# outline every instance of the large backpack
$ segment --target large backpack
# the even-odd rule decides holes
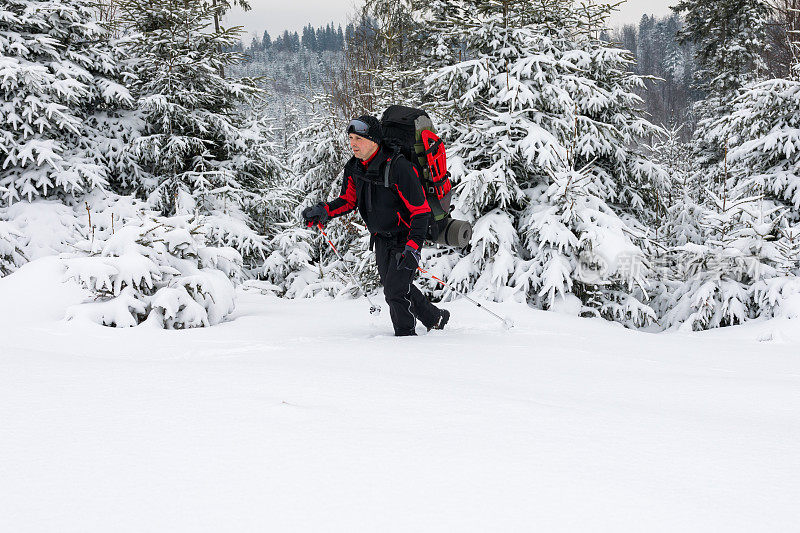
[[[447,226],[451,205],[451,192],[452,186],[447,169],[445,145],[436,134],[435,128],[428,114],[423,110],[397,105],[392,105],[385,110],[380,121],[386,143],[404,155],[417,169],[433,216],[429,228],[429,239],[436,240],[442,230]]]

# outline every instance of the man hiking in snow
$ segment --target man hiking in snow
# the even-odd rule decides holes
[[[371,234],[370,247],[374,249],[377,266],[396,336],[415,335],[415,318],[420,320],[428,329],[442,329],[449,320],[449,312],[433,306],[412,282],[420,259],[420,252],[427,231],[431,210],[428,204],[417,172],[413,165],[401,155],[395,155],[391,149],[383,143],[382,129],[378,119],[372,116],[365,115],[351,121],[347,129],[350,145],[354,156],[345,164],[343,181],[340,196],[332,201],[306,208],[302,214],[306,225],[324,224],[330,219],[344,215],[357,208]]]

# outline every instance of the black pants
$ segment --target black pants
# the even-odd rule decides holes
[[[412,281],[417,271],[404,269],[397,267],[396,255],[403,252],[406,240],[400,239],[396,236],[385,236],[377,235],[373,237],[377,265],[386,300],[390,310],[390,314],[396,336],[413,335],[415,327],[415,318],[420,320],[426,327],[431,328],[437,321],[441,313],[439,309],[429,302],[417,287],[413,285]]]

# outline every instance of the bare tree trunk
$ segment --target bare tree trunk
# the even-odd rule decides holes
[[[220,31],[220,12],[217,6],[217,0],[212,0],[212,5],[214,8],[214,18],[215,30],[218,35]],[[220,75],[223,79],[225,76],[224,67],[220,65],[219,70]],[[220,44],[218,47],[218,52],[222,55],[222,48]]]
[[[769,47],[765,58],[767,62],[770,75],[776,77],[796,77],[800,76],[796,69],[800,67],[800,0],[768,0],[772,11],[771,22],[768,26]]]

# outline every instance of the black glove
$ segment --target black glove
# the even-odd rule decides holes
[[[323,202],[316,205],[308,207],[303,210],[302,215],[307,227],[310,227],[319,224],[324,225],[330,218]]]
[[[397,268],[399,270],[403,269],[415,271],[420,261],[420,254],[418,250],[406,244],[404,251],[401,253],[396,254]]]

